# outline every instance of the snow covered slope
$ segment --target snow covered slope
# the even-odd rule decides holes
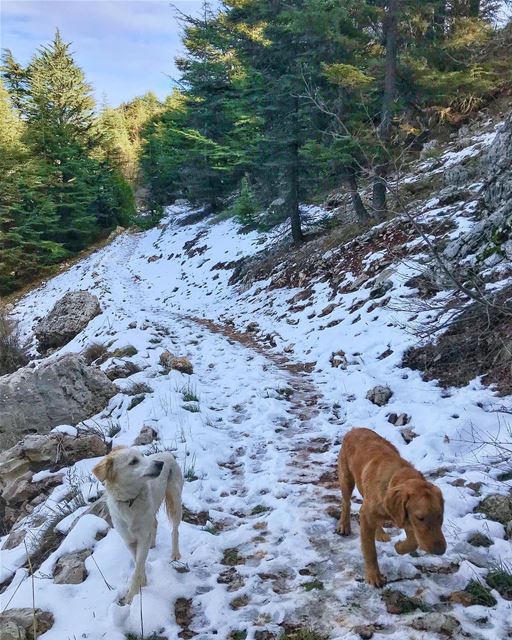
[[[236,262],[273,244],[272,239],[253,232],[242,236],[233,222],[181,224],[188,213],[184,207],[169,207],[162,225],[145,233],[127,233],[20,300],[14,314],[28,338],[35,322],[67,291],[85,289],[99,296],[103,313],[58,353],[79,351],[98,341],[112,351],[132,344],[138,351],[132,359],[143,371],[118,382],[121,392],[140,382],[150,386],[140,403],[129,409],[132,397],[120,392],[90,424],[113,434],[115,444],[131,444],[144,424],[159,432],[158,446],[172,449],[185,472],[184,503],[188,512],[181,532],[183,567],[170,564],[170,531],[162,515],[156,546],[149,554],[148,585],[129,607],[120,605],[132,567],[129,555],[115,531],[107,530],[105,521],[95,516],[68,516],[57,526],[67,536],[30,580],[26,570],[24,545],[2,552],[2,576],[12,581],[2,595],[2,608],[31,607],[34,589],[35,606],[54,613],[54,627],[43,636],[45,640],[80,638],[118,640],[129,637],[180,637],[261,639],[281,636],[284,624],[295,624],[340,639],[360,638],[354,627],[370,623],[392,640],[439,638],[420,612],[404,615],[389,614],[379,591],[365,585],[358,536],[343,539],[335,535],[335,515],[340,499],[335,480],[335,461],[343,433],[353,426],[369,426],[395,444],[402,454],[436,482],[446,496],[445,529],[449,549],[444,557],[397,556],[392,543],[378,543],[379,561],[392,587],[455,619],[452,636],[492,639],[512,637],[512,604],[493,591],[497,604],[493,608],[448,603],[446,599],[497,562],[512,562],[512,548],[502,525],[472,511],[487,493],[506,492],[509,487],[495,480],[501,468],[492,464],[497,452],[492,443],[508,417],[495,406],[510,406],[510,398],[497,398],[477,380],[464,388],[446,390],[399,366],[404,350],[418,341],[409,329],[416,291],[406,284],[424,260],[421,242],[404,220],[394,220],[354,244],[332,248],[312,257],[309,270],[289,278],[289,264],[278,265],[270,277],[243,287],[228,284]],[[50,517],[72,483],[90,501],[102,490],[89,473],[97,460],[79,461],[51,497],[34,511]],[[77,585],[56,585],[51,577],[54,564],[62,554],[84,549],[94,551],[86,560],[88,579]],[[418,221],[432,224],[448,214],[456,221],[453,236],[472,225],[472,201],[444,207],[433,197],[425,203]],[[493,143],[493,130],[459,153],[447,152],[433,173],[440,173]],[[191,360],[195,374],[163,373],[158,357],[165,349]],[[388,404],[379,408],[365,397],[375,385],[388,385],[393,394]],[[466,538],[479,530],[494,542],[489,548],[473,547]],[[405,434],[387,419],[392,413],[410,416]],[[431,167],[427,161],[406,179],[414,183]],[[484,434],[488,445],[475,446],[474,434]],[[470,185],[476,199],[481,184]]]

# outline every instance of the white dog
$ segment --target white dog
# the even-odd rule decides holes
[[[145,565],[149,549],[155,546],[157,523],[156,515],[164,499],[168,517],[172,525],[172,560],[180,559],[179,544],[179,527],[182,517],[182,505],[181,496],[183,484],[183,475],[172,453],[165,452],[144,456],[136,449],[121,447],[116,447],[93,468],[93,472],[106,488],[107,502],[114,527],[121,536],[135,559],[135,568],[125,602],[130,603],[133,598],[146,583]]]

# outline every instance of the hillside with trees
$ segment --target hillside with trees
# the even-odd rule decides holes
[[[150,92],[116,108],[95,105],[90,87],[58,31],[52,44],[39,48],[26,68],[18,64],[10,51],[4,52],[1,96],[2,191],[0,262],[0,291],[7,294],[106,234],[117,225],[128,226],[135,221],[135,197],[146,213],[137,220],[144,228],[157,222],[164,206],[183,198],[211,213],[225,212],[245,223],[265,230],[287,219],[294,242],[305,240],[302,203],[321,202],[332,189],[342,189],[350,198],[355,218],[363,227],[383,219],[396,208],[391,186],[435,130],[449,134],[495,98],[510,91],[510,30],[498,22],[502,3],[491,0],[366,1],[303,0],[262,2],[258,0],[227,0],[217,9],[206,0],[198,17],[176,13],[182,28],[183,55],[176,60],[180,74],[171,93],[162,103]]]
[[[57,31],[53,42],[37,51],[27,67],[19,66],[10,51],[5,51],[2,69],[3,85],[0,89],[0,137],[2,169],[0,179],[1,204],[0,215],[0,293],[4,294],[21,286],[65,258],[81,250],[117,225],[130,225],[135,211],[132,190],[119,165],[112,161],[113,152],[105,145],[106,129],[96,115],[91,90],[82,72],[74,62],[70,49]]]
[[[351,195],[357,219],[364,224],[371,218],[382,219],[387,211],[387,178],[412,157],[436,125],[458,125],[510,83],[507,49],[497,47],[495,21],[500,2],[486,1],[407,0],[403,2],[307,0],[264,2],[257,0],[226,0],[219,12],[206,2],[202,17],[179,16],[183,24],[185,53],[177,62],[181,73],[180,89],[148,127],[141,168],[156,200],[164,205],[179,195],[215,211],[224,208],[229,197],[243,186],[241,198],[250,191],[260,211],[276,200],[277,204],[261,222],[271,224],[288,217],[295,242],[303,239],[300,203],[323,196],[329,188],[343,184]],[[373,183],[373,196],[365,203],[359,195],[358,182]]]

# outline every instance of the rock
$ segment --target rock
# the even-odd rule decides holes
[[[460,629],[460,624],[454,616],[448,614],[433,612],[420,616],[411,622],[411,626],[415,629],[421,631],[426,631],[443,635],[453,638],[455,633],[457,633]]]
[[[471,195],[469,191],[462,189],[456,186],[450,186],[441,190],[438,194],[438,205],[442,206],[446,206],[456,203],[454,202],[464,201],[468,199]]]
[[[250,333],[253,333],[259,330],[259,325],[258,323],[253,321],[254,322],[249,322],[246,327],[246,331]]]
[[[79,584],[85,581],[88,574],[85,565],[85,559],[91,555],[91,550],[85,550],[78,553],[72,553],[61,556],[56,563],[53,572],[54,582],[57,584]]]
[[[337,368],[346,369],[348,366],[348,362],[344,351],[340,350],[336,352],[332,352],[330,359],[330,363],[333,368]]]
[[[385,296],[387,292],[393,288],[393,284],[391,280],[385,279],[372,289],[369,294],[369,299],[377,299]]]
[[[92,319],[101,313],[101,308],[97,297],[85,291],[72,291],[64,295],[54,306],[48,315],[40,321],[34,330],[35,335],[39,342],[39,350],[44,353],[52,348],[57,348],[66,344],[85,328]]]
[[[512,520],[506,524],[506,535],[507,539],[511,540],[512,538]]]
[[[378,406],[383,406],[387,404],[393,393],[389,387],[385,386],[377,385],[372,389],[368,391],[366,395],[366,399],[370,400],[374,404]]]
[[[400,427],[407,425],[410,421],[410,417],[405,413],[398,414],[394,413],[390,413],[387,417],[388,417],[388,422],[395,426]]]
[[[403,429],[402,429],[400,433],[404,441],[408,444],[414,439],[418,436],[417,435],[411,428],[407,427]]]
[[[0,620],[0,640],[26,640],[27,636],[24,628],[15,621],[13,620],[6,620],[4,621]]]
[[[227,591],[232,592],[237,591],[243,587],[245,583],[243,576],[233,567],[225,570],[220,573],[217,578],[217,583],[227,585]]]
[[[107,446],[105,442],[99,435],[91,433],[79,433],[77,437],[57,432],[46,435],[31,435],[10,449],[0,453],[0,487],[7,487],[16,482],[27,472],[37,472],[43,469],[56,469],[71,465],[80,460],[92,457],[99,457],[107,454]],[[52,478],[48,478],[45,482],[51,484]],[[36,483],[35,487],[40,487],[42,483]]]
[[[9,550],[14,548],[20,545],[24,541],[26,534],[26,530],[19,529],[17,530],[13,530],[9,535],[2,546],[2,550]]]
[[[273,633],[267,630],[258,630],[260,631],[255,631],[254,636],[254,640],[275,640],[277,636]]]
[[[424,143],[420,152],[420,160],[431,159],[435,155],[436,155],[439,150],[439,142],[434,139],[429,141],[428,140],[425,144]]]
[[[37,486],[31,482],[33,474],[31,471],[28,471],[6,486],[2,493],[2,497],[9,506],[14,507],[32,499],[39,493]]]
[[[36,631],[37,637],[41,636],[47,631],[52,628],[54,621],[53,615],[38,608],[34,610],[31,608],[13,608],[2,612],[0,615],[0,638],[10,640],[9,636],[3,636],[4,630],[9,628],[9,623],[11,623],[11,628],[16,625],[23,630],[24,635],[19,636],[23,639],[30,640],[34,640],[32,631],[34,615],[36,620]],[[19,640],[17,636],[14,636],[15,640]]]
[[[272,201],[267,208],[267,216],[274,220],[280,220],[285,214],[286,205],[286,201],[284,197],[279,197]]]
[[[483,499],[475,509],[475,512],[483,513],[488,519],[496,521],[506,526],[512,519],[512,494],[507,495],[497,494],[492,494]]]
[[[158,434],[152,427],[148,425],[144,425],[141,429],[139,434],[133,443],[133,446],[138,446],[149,445],[158,438]]]
[[[130,361],[127,360],[119,362],[115,361],[108,368],[105,372],[108,379],[112,381],[118,379],[123,379],[131,376],[141,371],[141,367]]]
[[[388,613],[397,615],[402,614],[409,613],[417,609],[425,610],[425,606],[423,602],[417,598],[410,597],[398,590],[388,589],[382,593],[382,599],[384,600]]]
[[[371,624],[366,625],[358,625],[352,628],[352,632],[358,634],[362,640],[371,640],[378,629],[375,625]]]
[[[164,351],[161,355],[159,360],[161,365],[168,374],[171,370],[176,370],[184,374],[193,375],[193,367],[190,361],[185,357],[175,357],[172,353],[168,351]]]
[[[475,547],[482,547],[487,548],[494,544],[493,540],[486,535],[479,532],[475,532],[468,537],[468,543]]]
[[[394,424],[398,427],[407,425],[410,421],[410,417],[405,413],[400,413],[402,414],[399,414]]]
[[[113,527],[113,525],[108,507],[106,500],[106,496],[102,495],[99,499],[92,503],[77,519],[74,524],[78,523],[79,518],[85,515],[90,514],[94,515],[101,518],[105,520],[110,527]]]
[[[318,316],[320,318],[324,317],[330,314],[336,309],[338,305],[334,303],[331,303],[324,308]]]
[[[25,367],[11,374],[0,377],[0,432],[13,432],[21,437],[27,433],[47,431],[59,424],[69,424],[74,425],[89,418],[104,408],[110,398],[117,393],[117,388],[101,370],[87,365],[83,358],[75,354],[67,354],[43,364],[36,368]]]

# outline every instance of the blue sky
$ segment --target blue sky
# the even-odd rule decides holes
[[[0,38],[2,48],[9,48],[20,62],[26,63],[38,46],[52,38],[56,27],[60,29],[65,42],[71,42],[76,61],[83,68],[99,102],[106,96],[109,104],[116,106],[121,102],[152,89],[160,98],[169,93],[172,85],[168,76],[177,77],[173,59],[180,50],[179,26],[175,18],[175,13],[168,0],[0,0]],[[201,0],[176,0],[172,3],[187,14],[197,13],[201,5]]]

